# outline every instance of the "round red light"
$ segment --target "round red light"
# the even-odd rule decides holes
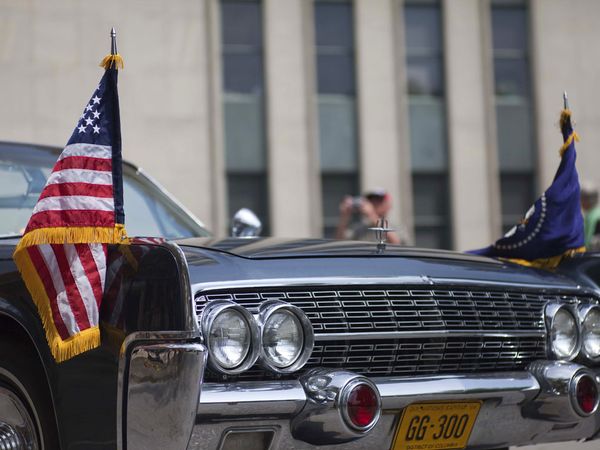
[[[577,381],[576,392],[577,401],[582,411],[586,414],[591,414],[596,407],[598,399],[598,390],[595,381],[590,376],[584,375]]]
[[[373,424],[374,420],[378,417],[379,409],[379,400],[377,392],[369,385],[360,383],[353,387],[349,395],[348,394],[347,409],[348,417],[355,426],[359,428],[365,428]]]

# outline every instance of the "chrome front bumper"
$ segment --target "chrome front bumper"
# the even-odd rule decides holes
[[[597,413],[589,417],[573,419],[572,411],[567,410],[564,395],[546,396],[541,400],[545,408],[558,411],[559,416],[542,418],[538,409],[542,388],[534,375],[529,372],[507,372],[472,376],[441,376],[402,378],[372,378],[381,393],[383,413],[377,426],[365,436],[357,440],[343,444],[343,449],[390,449],[402,408],[412,403],[428,401],[455,401],[475,399],[484,401],[469,441],[469,448],[489,448],[549,442],[567,441],[591,437],[600,427],[600,417]],[[222,448],[224,436],[233,431],[272,430],[274,436],[270,449],[311,449],[317,447],[292,437],[291,422],[302,410],[308,400],[300,381],[283,381],[279,382],[243,382],[228,384],[207,383],[203,385],[196,420],[189,449]],[[339,448],[339,445],[324,445],[317,448]]]
[[[200,343],[134,345],[123,370],[123,430],[119,430],[128,450],[147,448],[176,449],[209,449],[238,448],[246,450],[253,448],[243,433],[262,432],[266,437],[261,448],[280,449],[342,448],[347,449],[386,449],[391,447],[402,409],[412,403],[432,401],[482,400],[482,405],[469,441],[469,447],[479,449],[592,438],[600,428],[600,412],[584,418],[576,414],[566,391],[570,382],[560,380],[586,368],[572,363],[540,363],[531,367],[529,371],[495,373],[472,375],[371,378],[380,392],[382,403],[382,414],[376,426],[363,437],[341,445],[311,445],[294,434],[293,424],[311,401],[300,380],[282,381],[219,383],[202,383],[206,360],[206,349]],[[320,432],[325,441],[335,432],[324,422]],[[226,437],[237,433],[242,439],[226,441]],[[318,441],[321,437],[317,431],[310,439]],[[240,447],[230,445],[240,441]]]

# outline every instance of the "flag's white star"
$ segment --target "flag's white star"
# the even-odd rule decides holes
[[[81,117],[80,115],[80,120],[84,120],[85,118],[85,111],[84,113],[82,113]]]
[[[95,134],[99,134],[100,129],[101,128],[95,125],[93,127],[93,131]]]
[[[88,104],[85,109],[86,113],[87,111],[91,111],[92,109],[92,105],[90,104]]]
[[[94,115],[94,119],[99,119],[100,115],[101,114],[97,111],[92,111],[93,115]]]
[[[85,119],[86,125],[93,125],[93,119],[89,118],[87,118]]]
[[[101,99],[101,97],[100,99],[97,95],[92,98],[93,104],[99,104]]]
[[[96,90],[100,90],[101,85],[99,84],[96,89]]]
[[[86,131],[86,127],[87,126],[81,125],[78,127],[79,133],[82,133]]]

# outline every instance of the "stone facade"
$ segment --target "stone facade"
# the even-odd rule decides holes
[[[101,74],[98,63],[109,48],[109,29],[117,28],[119,50],[126,62],[120,78],[124,157],[145,168],[219,235],[225,234],[227,225],[221,75],[220,16],[218,0],[107,0],[101,3],[77,0],[0,0],[0,140],[62,146],[69,136],[83,105]],[[266,132],[271,231],[276,236],[303,237],[320,235],[322,226],[318,150],[318,119],[316,111],[313,6],[310,0],[263,0]],[[486,245],[500,233],[500,210],[496,134],[493,88],[489,0],[442,0],[443,35],[452,232],[453,247],[460,250]],[[568,90],[581,142],[578,146],[580,176],[600,184],[600,126],[600,60],[594,56],[595,43],[600,40],[600,2],[593,0],[531,0],[529,4],[531,57],[538,192],[550,182],[558,163],[560,140],[557,124],[563,90]],[[392,194],[396,204],[390,221],[412,227],[413,196],[411,182],[402,8],[401,0],[354,0],[356,53],[358,145],[362,188],[385,186]]]

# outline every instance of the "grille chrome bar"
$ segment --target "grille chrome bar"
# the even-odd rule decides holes
[[[315,341],[348,341],[368,339],[378,340],[383,339],[426,338],[461,337],[475,337],[473,336],[504,338],[519,337],[544,337],[546,334],[544,330],[525,331],[521,330],[509,330],[501,332],[482,330],[466,330],[462,331],[448,330],[426,331],[407,331],[385,332],[365,332],[343,333],[321,333],[315,334]]]

